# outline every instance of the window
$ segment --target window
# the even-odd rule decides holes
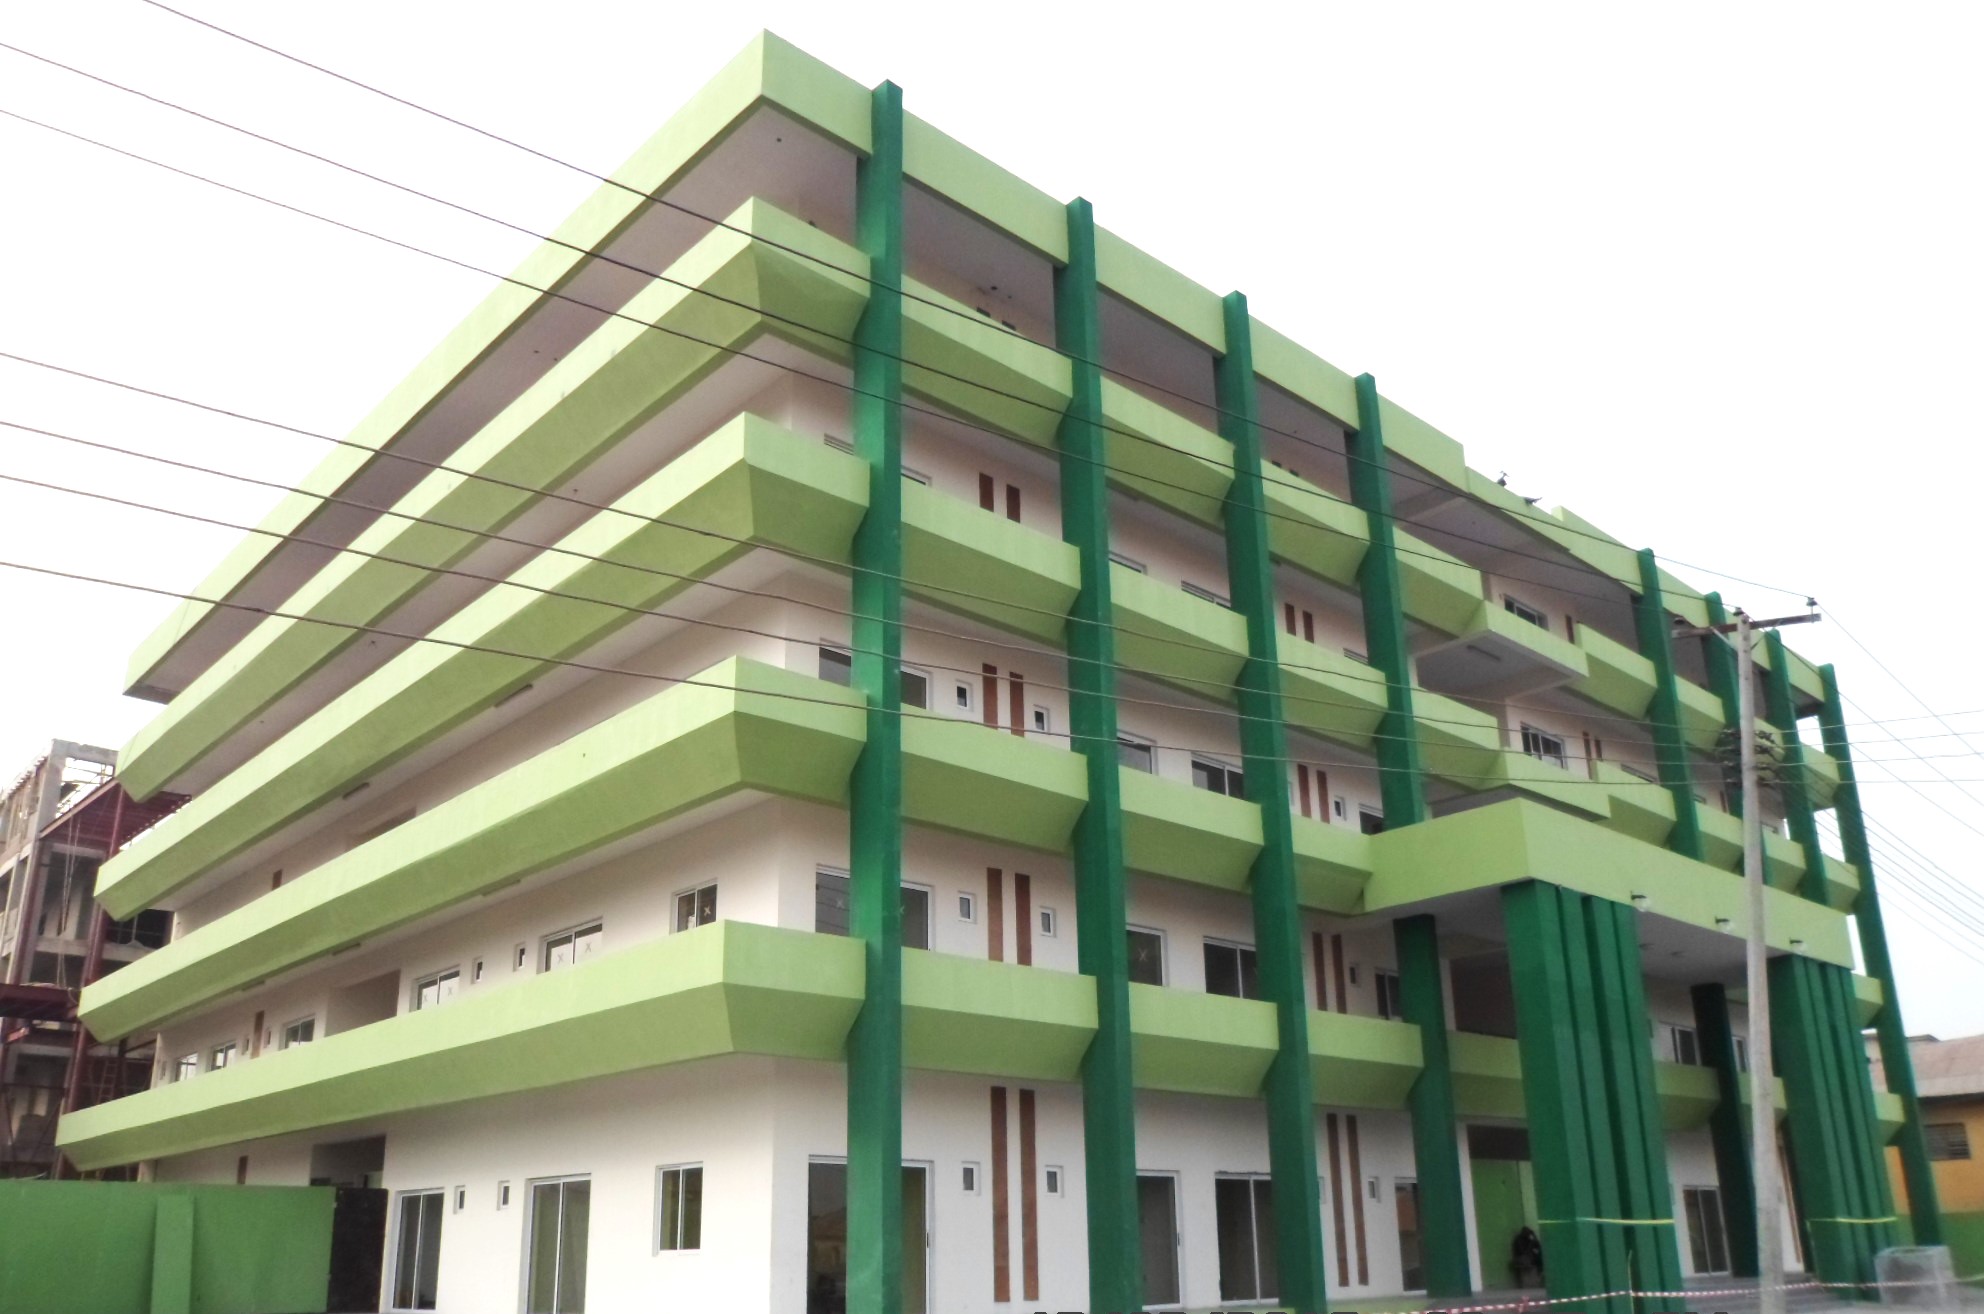
[[[1560,767],[1567,767],[1567,758],[1564,740],[1559,736],[1553,735],[1525,723],[1521,727],[1522,752],[1539,760],[1551,762]]]
[[[578,1177],[529,1183],[524,1314],[583,1314],[585,1304],[586,1256],[589,1228],[590,1178]]]
[[[1126,930],[1127,943],[1128,979],[1133,982],[1159,986],[1164,985],[1164,941],[1162,932],[1131,927]]]
[[[961,1188],[965,1193],[975,1195],[979,1193],[979,1164],[971,1162],[961,1164]]]
[[[315,1035],[315,1017],[311,1016],[291,1022],[285,1026],[279,1046],[284,1049],[313,1042]]]
[[[717,885],[712,883],[676,895],[674,929],[679,932],[716,921],[717,895]]]
[[[976,905],[975,894],[968,892],[960,892],[957,897],[958,917],[960,921],[968,923],[976,923]]]
[[[1031,723],[1032,729],[1035,733],[1046,734],[1051,733],[1052,725],[1052,719],[1050,709],[1043,705],[1035,705],[1031,710]]]
[[[478,958],[473,961],[471,972],[471,984],[477,984],[483,980],[485,972],[485,964],[483,959]]]
[[[1747,1073],[1749,1069],[1748,1062],[1747,1041],[1745,1037],[1738,1036],[1733,1037],[1737,1067],[1739,1072]]]
[[[905,666],[900,668],[900,701],[903,706],[928,710],[930,686],[928,672]]]
[[[467,1206],[467,1191],[465,1186],[457,1186],[454,1190],[453,1212],[458,1213],[463,1212]]]
[[[1419,1184],[1413,1179],[1394,1179],[1394,1199],[1403,1288],[1408,1291],[1423,1291],[1425,1287]]]
[[[181,1081],[189,1079],[199,1074],[199,1056],[195,1054],[187,1054],[177,1059],[174,1072],[174,1081]]]
[[[1279,1285],[1276,1265],[1274,1215],[1271,1182],[1266,1176],[1221,1176],[1215,1178],[1215,1191],[1220,1272],[1220,1296],[1223,1301],[1273,1300]]]
[[[1139,574],[1147,573],[1146,567],[1142,562],[1115,551],[1110,551],[1109,556],[1110,561],[1132,572]]]
[[[657,1250],[700,1250],[701,1212],[703,1189],[703,1170],[700,1164],[659,1168]]]
[[[843,686],[851,685],[851,654],[846,650],[821,644],[818,651],[818,675],[821,679]]]
[[[440,1248],[443,1212],[443,1191],[403,1192],[399,1198],[399,1221],[396,1233],[392,1306],[396,1310],[432,1310],[437,1308],[438,1253]]]
[[[603,936],[602,923],[596,921],[546,937],[540,959],[543,970],[549,971],[572,966],[590,959],[598,952]]]
[[[1056,1166],[1047,1166],[1044,1170],[1044,1188],[1046,1193],[1051,1196],[1060,1196],[1063,1192],[1064,1174],[1062,1169]]]
[[[1373,971],[1373,981],[1377,999],[1378,1016],[1383,1019],[1398,1019],[1403,1017],[1400,976],[1397,972],[1379,969]]]
[[[1211,603],[1220,607],[1230,609],[1230,601],[1224,596],[1190,582],[1181,582],[1181,589],[1192,596]]]
[[[106,941],[115,944],[135,944],[147,949],[161,948],[170,940],[174,913],[166,909],[147,909],[136,914],[132,919],[109,923],[106,930]]]
[[[1701,1065],[1701,1057],[1697,1034],[1692,1028],[1667,1025],[1669,1056],[1674,1062],[1691,1065]]]
[[[1385,829],[1382,811],[1360,804],[1359,813],[1359,823],[1361,834],[1370,835],[1382,833]]]
[[[1194,756],[1192,760],[1193,783],[1196,787],[1234,798],[1244,798],[1244,786],[1243,775],[1240,769],[1214,760]]]
[[[235,1042],[228,1042],[214,1047],[210,1053],[208,1065],[210,1071],[216,1071],[228,1067],[235,1058],[238,1047]]]
[[[507,1208],[511,1202],[511,1184],[508,1180],[497,1183],[497,1206],[499,1210]]]
[[[850,879],[847,873],[819,868],[816,872],[815,907],[815,931],[823,934],[846,935],[850,933],[849,907],[850,895]],[[901,886],[903,947],[925,949],[930,948],[930,891],[927,887],[907,885]]]
[[[513,961],[513,970],[524,970],[529,960],[529,946],[525,944],[519,944],[515,947]]]
[[[953,705],[957,710],[969,712],[973,707],[973,687],[969,682],[960,680],[953,683]]]
[[[1252,948],[1209,939],[1204,942],[1205,986],[1207,993],[1250,999],[1260,999],[1256,953]]]
[[[451,968],[417,979],[410,992],[410,1010],[416,1011],[437,1006],[453,998],[458,990],[460,974],[459,969]]]
[[[1053,938],[1057,933],[1058,920],[1056,910],[1050,907],[1043,906],[1038,909],[1038,919],[1040,934],[1044,937]]]
[[[1545,630],[1550,628],[1547,614],[1510,595],[1504,595],[1505,610],[1523,620]]]
[[[1968,1160],[1972,1157],[1965,1124],[1960,1123],[1924,1124],[1924,1133],[1930,1160],[1949,1161]]]
[[[1119,732],[1117,739],[1119,765],[1147,773],[1155,773],[1155,747],[1153,743],[1140,737]]]
[[[1693,1269],[1696,1275],[1728,1272],[1729,1266],[1722,1213],[1717,1188],[1687,1187],[1683,1191],[1686,1222]]]

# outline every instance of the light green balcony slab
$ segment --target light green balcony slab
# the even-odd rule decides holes
[[[1369,545],[1366,513],[1287,470],[1273,468],[1265,481],[1271,553],[1306,572],[1354,589],[1358,568]]]
[[[1720,699],[1701,686],[1683,678],[1676,679],[1682,734],[1690,748],[1703,753],[1712,753],[1725,724],[1723,708]]]
[[[726,425],[560,541],[569,553],[542,553],[510,576],[519,587],[495,586],[435,628],[436,643],[412,645],[227,776],[103,867],[97,894],[114,916],[125,917],[167,899],[211,868],[349,789],[538,677],[556,660],[577,655],[704,576],[761,543],[815,556],[843,557],[865,506],[866,473],[858,461],[748,414]],[[473,644],[531,656],[501,657],[452,645]],[[721,538],[692,531],[716,528]]]
[[[1425,770],[1470,792],[1492,788],[1501,779],[1500,766],[1504,750],[1502,732],[1494,717],[1450,698],[1419,689],[1413,694]]]
[[[1603,785],[1610,802],[1609,824],[1614,829],[1652,844],[1664,844],[1675,821],[1675,804],[1672,794],[1661,784],[1634,776],[1615,763],[1598,761],[1593,764],[1595,778]]]
[[[977,723],[934,716],[909,716],[904,721],[904,814],[909,820],[1052,852],[1067,851],[1073,826],[1088,799],[1083,759],[1060,741],[1022,737]]]
[[[1530,670],[1520,686],[1525,689],[1563,686],[1587,678],[1590,666],[1584,650],[1546,627],[1529,622],[1509,611],[1506,607],[1485,600],[1480,602],[1461,634],[1461,641],[1488,648],[1509,663],[1519,663]]]
[[[1484,585],[1480,572],[1423,540],[1401,530],[1396,533],[1404,610],[1407,616],[1451,636],[1465,632],[1484,598]],[[1387,429],[1387,446],[1392,436]]]
[[[1129,986],[1134,1078],[1139,1088],[1191,1093],[1251,1097],[1257,1095],[1277,1048],[1277,1026],[1273,1004],[1134,983]]]
[[[1609,791],[1595,786],[1583,772],[1526,754],[1516,749],[1504,749],[1499,762],[1501,780],[1510,788],[1603,822],[1610,822],[1611,798]]]
[[[699,674],[697,684],[671,687],[256,899],[90,986],[81,1005],[92,1031],[106,1040],[149,1027],[217,996],[570,860],[698,805],[746,788],[830,802],[839,800],[864,736],[856,696],[817,679],[734,657]]]
[[[1244,620],[1238,613],[1121,566],[1112,564],[1112,591],[1120,666],[1209,698],[1228,700],[1247,652]]]
[[[1620,903],[1631,903],[1635,894],[1648,895],[1647,912],[1741,939],[1747,928],[1747,893],[1739,877],[1533,801],[1516,798],[1372,836],[1374,871],[1365,893],[1365,910],[1370,913],[1470,889],[1490,889],[1526,879],[1536,879]],[[1853,962],[1847,919],[1840,913],[1781,889],[1767,890],[1767,937],[1771,948],[1845,966]]]
[[[1857,868],[1829,855],[1824,855],[1824,892],[1827,905],[1842,912],[1852,913],[1858,901],[1861,887],[1860,875]]]
[[[1523,1119],[1527,1117],[1517,1042],[1513,1039],[1462,1032],[1449,1033],[1449,1057],[1453,1077],[1456,1111],[1464,1116]]]
[[[1586,657],[1587,674],[1570,685],[1574,691],[1600,705],[1623,715],[1636,718],[1645,716],[1655,693],[1655,676],[1652,662],[1630,648],[1611,639],[1590,625],[1579,624],[1577,644]]]
[[[1334,913],[1351,914],[1361,910],[1363,891],[1371,870],[1370,837],[1355,828],[1302,817],[1292,818],[1298,900],[1302,906]]]
[[[904,304],[903,385],[906,391],[982,421],[996,429],[1042,447],[1053,447],[1060,418],[1071,398],[1071,370],[1068,360],[1053,350],[1006,330],[959,302],[911,279],[906,281],[912,295]]]
[[[1663,1127],[1669,1131],[1693,1130],[1705,1126],[1721,1099],[1714,1070],[1708,1067],[1657,1060],[1655,1064],[1655,1083],[1661,1109]]]
[[[1740,869],[1743,859],[1742,819],[1715,807],[1701,804],[1696,810],[1704,847],[1704,862],[1709,866],[1727,871]]]
[[[1251,329],[1256,370],[1265,379],[1344,424],[1354,424],[1357,408],[1354,380],[1350,375],[1256,318],[1252,318]]]
[[[1762,846],[1766,883],[1777,889],[1795,891],[1803,880],[1805,873],[1805,854],[1798,842],[1775,830],[1766,829],[1762,831]]]
[[[830,1060],[838,1058],[863,994],[862,950],[853,940],[735,922],[722,922],[610,953],[577,968],[543,974],[514,985],[460,996],[444,1007],[413,1012],[71,1114],[61,1124],[60,1143],[84,1171],[394,1113],[569,1083],[722,1054],[747,1053]]]
[[[1333,1107],[1403,1109],[1407,1093],[1423,1067],[1422,1044],[1418,1028],[1407,1023],[1352,1014],[1311,1010],[1308,1018],[1316,1103]]]
[[[1038,1081],[1072,1081],[1078,1078],[1082,1057],[1098,1025],[1092,977],[912,949],[903,952],[904,1061],[913,1068],[991,1075]]]
[[[1102,397],[1107,459],[1112,484],[1144,500],[1169,508],[1201,524],[1217,527],[1223,523],[1225,494],[1233,479],[1232,448],[1223,439],[1162,405],[1109,378],[1102,379]]]
[[[1812,744],[1803,744],[1802,757],[1805,771],[1804,779],[1811,804],[1816,809],[1828,808],[1833,805],[1841,780],[1839,762],[1822,749]]]
[[[1873,1096],[1876,1120],[1880,1141],[1884,1145],[1891,1143],[1905,1121],[1905,1108],[1899,1095],[1885,1091],[1875,1091]]]
[[[802,222],[754,200],[729,217],[732,228],[716,228],[668,269],[672,282],[653,282],[629,302],[622,318],[610,318],[451,456],[448,465],[481,478],[437,470],[427,476],[353,541],[355,552],[334,556],[283,603],[283,610],[342,624],[335,626],[269,616],[178,696],[120,753],[120,777],[134,797],[147,798],[363,637],[355,627],[379,622],[479,546],[482,532],[499,532],[539,500],[536,488],[557,488],[633,433],[727,359],[726,349],[745,349],[764,333],[809,340],[778,320],[786,317],[843,337],[851,332],[865,298],[858,256],[845,275],[772,244],[825,256],[840,246]]]
[[[1382,674],[1370,665],[1288,634],[1277,636],[1282,675],[1284,708],[1289,725],[1367,752],[1386,708],[1386,688]]]
[[[1857,1017],[1862,1027],[1870,1026],[1883,1005],[1885,996],[1879,980],[1856,972],[1851,978],[1855,996]]]
[[[1263,840],[1259,810],[1253,803],[1125,767],[1121,771],[1126,864],[1136,870],[1227,890],[1244,889]]]
[[[1079,553],[1069,544],[919,484],[904,484],[903,547],[908,592],[947,610],[973,615],[1003,629],[1059,644],[1065,627],[1065,615],[1079,588]]]

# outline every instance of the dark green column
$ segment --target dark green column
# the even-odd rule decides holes
[[[1394,921],[1403,1020],[1419,1028],[1422,1041],[1422,1068],[1408,1094],[1420,1191],[1422,1259],[1428,1297],[1468,1296],[1473,1290],[1466,1242],[1467,1230],[1460,1186],[1461,1171],[1448,1040],[1449,1029],[1434,917],[1419,915]]]
[[[1235,472],[1224,510],[1228,571],[1234,608],[1245,618],[1250,649],[1237,686],[1245,795],[1260,811],[1264,843],[1250,875],[1258,965],[1263,996],[1276,1008],[1279,1044],[1265,1083],[1279,1281],[1278,1304],[1308,1314],[1327,1309],[1322,1246],[1314,1092],[1308,1042],[1308,1002],[1304,982],[1301,919],[1296,890],[1286,728],[1283,713],[1272,564],[1270,557],[1250,320],[1244,296],[1235,292],[1224,303],[1225,352],[1216,365],[1216,383],[1222,435],[1232,444]]]
[[[1901,1158],[1916,1245],[1943,1244],[1938,1196],[1922,1130],[1921,1109],[1888,946],[1872,857],[1859,797],[1841,699],[1833,666],[1821,667],[1824,696],[1820,719],[1826,749],[1839,765],[1840,779],[1834,807],[1845,859],[1859,870],[1860,891],[1854,911],[1865,969],[1882,987],[1884,1003],[1874,1019],[1887,1086],[1903,1103],[1904,1122],[1895,1140]]]
[[[1787,652],[1780,634],[1773,629],[1765,637],[1771,664],[1766,685],[1766,718],[1779,731],[1780,743],[1779,791],[1791,837],[1798,842],[1804,854],[1805,874],[1800,891],[1806,899],[1825,902],[1825,879],[1824,856],[1806,782],[1803,749],[1798,734],[1797,718],[1789,677]]]
[[[865,998],[848,1039],[847,1308],[889,1314],[902,1308],[901,1104],[903,1083],[901,882],[903,797],[900,700],[902,529],[902,438],[903,120],[900,88],[885,82],[872,93],[872,147],[856,171],[858,242],[869,260],[870,298],[855,328],[853,422],[855,453],[870,466],[869,505],[852,543],[852,685],[867,703],[866,738],[850,779],[850,930],[865,948]]]
[[[1719,1099],[1709,1123],[1733,1277],[1756,1277],[1760,1267],[1755,1215],[1756,1206],[1748,1123],[1749,1118],[1725,988],[1716,982],[1695,985],[1690,993],[1701,1054],[1716,1075]]]
[[[1360,426],[1347,440],[1352,500],[1365,513],[1370,544],[1359,569],[1367,655],[1387,683],[1387,708],[1374,741],[1387,829],[1395,829],[1426,820],[1429,815],[1413,701],[1413,674],[1403,598],[1386,450],[1376,383],[1368,373],[1355,380]],[[1404,1018],[1421,1029],[1423,1067],[1408,1096],[1423,1214],[1422,1251],[1429,1296],[1466,1295],[1474,1289],[1459,1204],[1462,1186],[1443,987],[1434,920],[1423,916],[1398,923],[1394,927]]]
[[[1700,862],[1705,857],[1688,749],[1682,729],[1677,676],[1673,659],[1671,626],[1665,605],[1658,564],[1652,549],[1642,549],[1638,555],[1641,588],[1634,601],[1636,627],[1641,653],[1654,665],[1656,692],[1648,713],[1654,739],[1658,776],[1674,800],[1675,823],[1668,840],[1669,849]]]
[[[1085,760],[1089,800],[1075,826],[1073,847],[1079,968],[1095,982],[1098,1027],[1082,1065],[1090,1309],[1125,1312],[1143,1307],[1134,1125],[1135,1111],[1127,966],[1125,862],[1117,739],[1116,668],[1109,552],[1110,529],[1101,397],[1099,305],[1093,214],[1088,202],[1079,198],[1068,205],[1068,263],[1056,273],[1057,338],[1061,350],[1071,359],[1072,399],[1059,430],[1063,538],[1080,552],[1081,582],[1066,628],[1072,746]]]
[[[1732,643],[1723,635],[1711,633],[1701,637],[1702,651],[1710,690],[1722,702],[1724,723],[1734,728],[1739,721],[1738,658]],[[1728,623],[1727,610],[1719,594],[1713,592],[1704,596],[1711,625],[1718,626]],[[1740,805],[1740,796],[1732,797],[1732,803]]]

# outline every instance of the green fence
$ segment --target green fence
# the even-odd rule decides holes
[[[0,1181],[0,1311],[42,1314],[320,1314],[325,1310],[335,1192],[330,1189],[128,1183]]]

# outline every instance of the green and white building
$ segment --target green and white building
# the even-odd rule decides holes
[[[1221,297],[905,111],[894,85],[870,90],[767,34],[722,71],[384,401],[135,654],[128,685],[162,710],[119,758],[126,790],[193,800],[104,865],[99,898],[114,916],[173,909],[172,942],[84,991],[82,1015],[99,1039],[158,1036],[156,1088],[67,1116],[60,1142],[83,1169],[140,1162],[155,1180],[376,1186],[389,1192],[382,1309],[947,1311],[1345,1306],[1419,1290],[1437,1301],[1511,1284],[1510,1241],[1525,1224],[1542,1235],[1552,1295],[1655,1289],[1755,1265],[1746,1136],[1740,827],[1715,754],[1747,678],[1789,751],[1765,810],[1774,1014],[1799,1263],[1830,1281],[1869,1277],[1874,1248],[1936,1233],[1932,1190],[1890,1199],[1883,1145],[1928,1182],[1834,680],[1773,638],[1746,672],[1725,639],[1674,639],[1725,608],[1572,512],[1536,509],[1468,466],[1460,443]],[[1860,1030],[1889,1039],[1886,1087],[1871,1083]],[[1814,813],[1837,810],[1846,860],[1821,852]]]

